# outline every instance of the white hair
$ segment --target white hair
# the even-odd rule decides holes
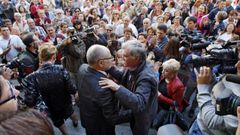
[[[164,69],[165,69],[176,72],[179,71],[180,67],[180,62],[176,61],[178,60],[172,59],[170,59],[166,61],[162,64],[163,68]]]
[[[143,45],[137,40],[130,40],[122,44],[122,49],[127,49],[129,52],[131,56],[137,57],[141,60],[139,61],[142,61],[146,60],[146,50],[144,46],[143,48]]]

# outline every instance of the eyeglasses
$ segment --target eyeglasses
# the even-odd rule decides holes
[[[4,30],[0,30],[3,31],[9,31],[9,29],[2,29]]]
[[[0,102],[0,106],[4,104],[13,99],[16,99],[16,96],[11,85],[8,83],[10,89],[10,93],[8,98]]]
[[[103,60],[113,60],[115,58],[111,56],[111,57],[99,59],[98,61]]]
[[[81,12],[78,10],[74,11],[77,12]]]

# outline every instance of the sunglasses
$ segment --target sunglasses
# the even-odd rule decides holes
[[[16,99],[16,96],[13,90],[13,87],[8,83],[10,89],[10,93],[8,98],[0,102],[0,106],[4,104],[13,99],[17,100]]]

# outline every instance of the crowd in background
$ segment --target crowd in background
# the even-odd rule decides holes
[[[166,118],[173,111],[180,113],[184,112],[187,106],[191,106],[187,116],[192,118],[195,114],[196,108],[200,108],[197,118],[191,123],[186,125],[187,129],[176,123],[180,127],[191,135],[212,134],[235,134],[237,127],[237,118],[219,116],[215,115],[214,103],[212,104],[211,92],[205,90],[211,82],[225,82],[224,75],[228,73],[239,74],[240,58],[239,38],[240,34],[240,0],[108,0],[1,0],[0,7],[0,42],[1,70],[0,82],[1,90],[11,91],[6,93],[0,92],[0,111],[15,111],[19,109],[33,108],[39,111],[28,110],[26,115],[34,117],[46,125],[46,134],[54,134],[47,120],[39,116],[38,111],[52,119],[54,126],[58,127],[63,134],[68,134],[64,123],[64,119],[71,118],[74,126],[78,126],[76,115],[72,106],[76,104],[80,107],[80,117],[87,134],[114,134],[114,125],[125,122],[130,122],[133,134],[138,135],[148,133],[149,128],[157,129],[169,122]],[[13,78],[18,78],[20,94],[9,82]],[[9,117],[27,117],[18,112],[10,115]],[[109,124],[97,123],[93,124],[96,118]],[[196,96],[191,104],[189,99],[194,92]],[[19,102],[8,102],[18,97]],[[211,70],[205,67],[198,68],[202,66],[211,66]],[[9,93],[10,97],[5,100],[1,97],[6,97]],[[238,85],[232,88],[240,91]],[[102,89],[110,89],[101,94]],[[39,131],[32,131],[36,133],[43,134]],[[6,121],[1,116],[0,121]],[[231,66],[230,70],[225,68]],[[87,72],[89,68],[94,69]],[[206,78],[213,78],[211,81]],[[205,60],[195,60],[201,58]],[[196,70],[201,72],[196,74]],[[226,87],[231,85],[227,83]]]

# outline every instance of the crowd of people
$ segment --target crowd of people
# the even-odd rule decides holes
[[[7,134],[18,134],[22,131],[28,130],[30,134],[44,134],[49,135],[54,134],[52,124],[47,118],[49,117],[55,127],[59,128],[62,134],[67,135],[68,133],[65,123],[66,119],[70,118],[74,127],[78,126],[78,115],[87,135],[115,135],[115,125],[128,122],[132,131],[133,135],[147,135],[150,128],[157,130],[167,124],[175,124],[190,135],[204,135],[239,134],[237,130],[240,112],[236,108],[238,102],[232,102],[233,97],[240,103],[240,86],[239,81],[227,79],[232,77],[240,80],[240,1],[235,0],[107,0],[0,0],[0,54],[1,58],[0,73],[0,133]],[[193,122],[188,124],[183,123],[184,119],[183,113],[189,105],[188,117],[196,116]],[[219,109],[225,101],[233,104],[225,111]],[[176,117],[175,122],[168,119],[175,113],[182,118],[181,123]],[[80,115],[73,110],[76,104],[80,109]],[[11,83],[16,78],[20,85],[16,86]],[[30,124],[26,124],[29,117],[33,120]],[[190,97],[195,95],[194,100],[190,102]],[[40,129],[33,128],[36,124]],[[14,124],[9,127],[9,122]],[[234,113],[230,112],[234,108]]]

